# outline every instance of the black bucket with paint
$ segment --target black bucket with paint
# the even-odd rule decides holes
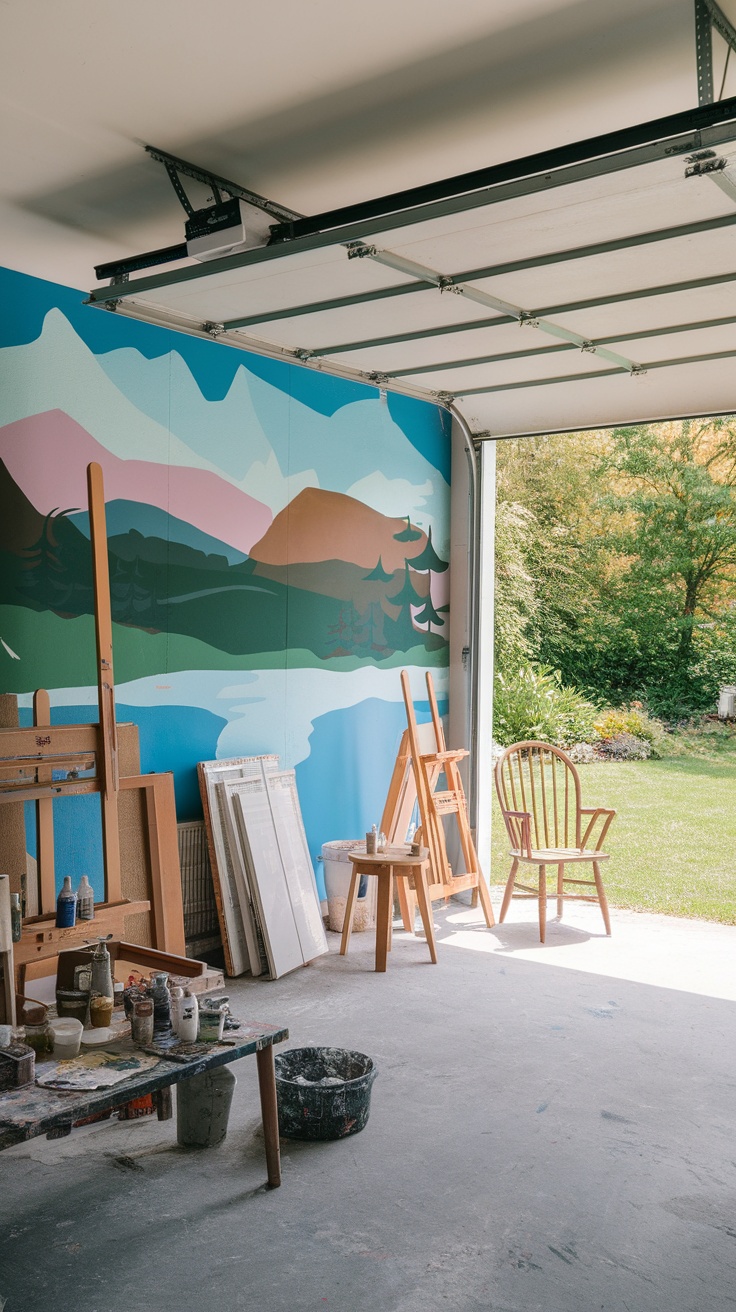
[[[365,1127],[369,1116],[371,1089],[378,1072],[371,1058],[361,1053],[342,1049],[310,1047],[290,1050],[275,1057],[279,1128],[280,1135],[287,1138],[306,1140],[335,1140],[357,1133]]]

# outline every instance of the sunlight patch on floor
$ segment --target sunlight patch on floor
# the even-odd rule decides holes
[[[554,899],[549,901],[546,945],[539,943],[536,901],[513,903],[505,923],[488,931],[478,910],[450,907],[441,920],[438,935],[439,953],[453,947],[503,956],[727,1000],[736,1002],[736,927],[672,917],[611,909],[612,937],[606,937],[598,907],[585,905],[567,906],[563,921],[556,920]]]

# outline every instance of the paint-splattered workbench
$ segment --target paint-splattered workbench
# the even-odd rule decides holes
[[[50,1138],[64,1137],[76,1123],[149,1094],[153,1095],[159,1119],[171,1118],[171,1087],[255,1053],[257,1059],[260,1097],[269,1185],[276,1188],[281,1182],[279,1138],[273,1047],[288,1038],[288,1029],[255,1022],[242,1022],[239,1030],[228,1033],[228,1044],[198,1044],[191,1055],[179,1051],[177,1060],[161,1056],[151,1068],[136,1073],[111,1087],[81,1091],[42,1088],[34,1084],[0,1094],[0,1150],[43,1134]],[[110,1045],[120,1052],[141,1052],[128,1041],[122,1040]],[[41,1074],[44,1063],[38,1063],[37,1075]]]

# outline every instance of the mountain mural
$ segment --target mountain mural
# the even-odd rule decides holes
[[[118,706],[141,729],[142,769],[174,770],[179,820],[197,816],[196,762],[203,757],[275,752],[296,770],[311,853],[331,838],[354,838],[378,820],[404,719],[399,670],[409,668],[420,720],[428,715],[422,688],[424,670],[432,667],[441,704],[446,696],[449,622],[449,432],[443,414],[429,405],[278,361],[262,358],[86,307],[81,292],[0,270],[0,302],[6,315],[0,354],[0,692],[15,693],[27,722],[35,687],[49,688],[53,723],[96,717],[92,578],[85,466],[97,460],[104,473]],[[68,807],[55,807],[57,878],[78,873]],[[349,787],[325,789],[321,780],[349,780]],[[84,853],[94,883],[99,867]]]

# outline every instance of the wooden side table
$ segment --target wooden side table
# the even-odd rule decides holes
[[[429,861],[428,849],[421,849],[419,856],[413,856],[407,847],[389,849],[371,856],[360,850],[353,850],[349,855],[352,865],[352,876],[346,904],[344,925],[339,955],[346,954],[351,935],[353,916],[361,875],[378,877],[376,928],[376,972],[386,972],[387,955],[392,945],[392,923],[394,878],[412,879],[431,957],[432,964],[437,964],[436,944],[431,906],[427,889],[426,872]]]

